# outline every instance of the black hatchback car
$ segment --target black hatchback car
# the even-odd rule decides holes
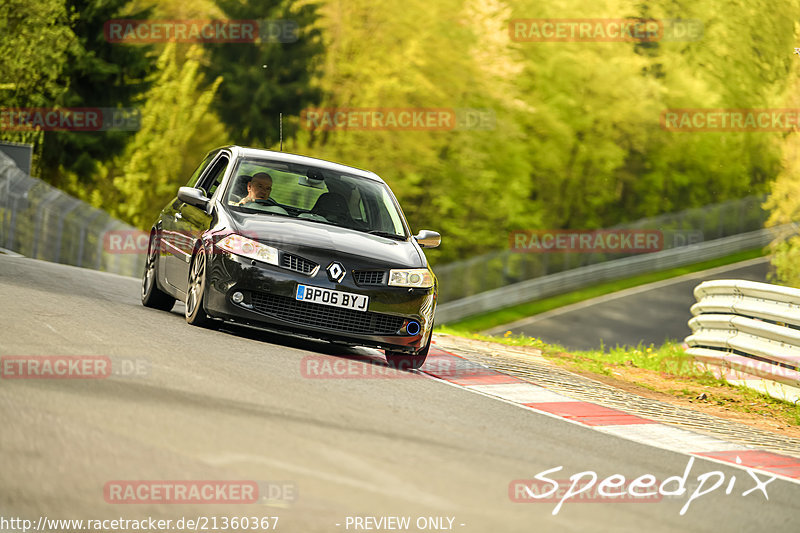
[[[152,228],[142,286],[142,302],[145,306],[169,311],[177,299],[186,302],[185,318],[190,324],[212,327],[226,321],[294,333],[346,344],[384,348],[388,364],[403,368],[419,368],[424,362],[430,346],[438,284],[421,248],[439,246],[440,234],[424,230],[412,237],[400,206],[386,183],[374,173],[314,158],[264,150],[230,146],[209,153],[177,196],[163,209]]]

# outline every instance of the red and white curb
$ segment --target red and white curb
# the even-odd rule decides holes
[[[426,374],[456,386],[526,408],[532,411],[640,443],[741,468],[745,468],[765,472],[788,481],[800,483],[800,459],[793,457],[754,449],[665,424],[599,405],[574,399],[518,378],[482,366],[432,346],[426,364],[420,370]]]

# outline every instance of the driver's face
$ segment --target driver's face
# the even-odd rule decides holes
[[[254,199],[261,199],[263,200],[269,198],[272,188],[272,180],[265,178],[253,178],[248,185],[248,192],[250,197]]]

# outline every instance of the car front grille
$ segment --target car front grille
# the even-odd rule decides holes
[[[378,335],[394,335],[403,326],[404,318],[396,316],[369,312],[363,312],[308,302],[299,301],[292,298],[264,293],[253,292],[251,302],[254,309],[258,312],[290,322],[347,333]]]
[[[360,271],[354,271],[354,279],[357,285],[384,285],[386,271],[370,271],[362,270]]]
[[[283,253],[281,257],[281,262],[280,266],[284,268],[305,274],[309,274],[317,268],[317,264],[301,257],[288,253]]]

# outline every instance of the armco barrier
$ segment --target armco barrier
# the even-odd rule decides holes
[[[630,254],[602,251],[577,253],[568,251],[545,253],[526,253],[510,248],[446,264],[434,264],[434,270],[439,281],[439,303],[446,304],[499,288],[596,264],[628,258]],[[716,240],[759,230],[765,227],[770,212],[763,208],[766,195],[754,195],[747,197],[637,220],[606,228],[599,231],[640,231],[657,230],[662,236],[660,242],[664,250],[687,247],[700,242]],[[511,231],[509,245],[516,242],[512,234],[525,232],[525,230]],[[532,228],[527,231],[537,231]]]
[[[796,404],[800,398],[800,290],[764,283],[736,280],[716,280],[701,283],[693,290],[697,301],[690,310],[694,316],[688,323],[693,333],[685,339],[689,347],[687,351],[704,368],[734,384],[743,385]]]
[[[722,257],[746,250],[750,250],[766,246],[773,240],[776,232],[787,231],[790,225],[754,231],[733,236],[643,255],[639,255],[578,268],[509,285],[454,301],[438,304],[436,312],[436,323],[440,324],[456,321],[476,314],[491,311],[574,290],[598,283],[626,278],[646,273],[678,267]]]
[[[133,227],[113,218],[105,212],[67,194],[38,179],[29,176],[20,170],[6,154],[0,152],[0,247],[16,252],[28,257],[137,277],[142,275],[145,254],[128,254],[112,253],[104,248],[104,236],[110,231],[136,231]]]

